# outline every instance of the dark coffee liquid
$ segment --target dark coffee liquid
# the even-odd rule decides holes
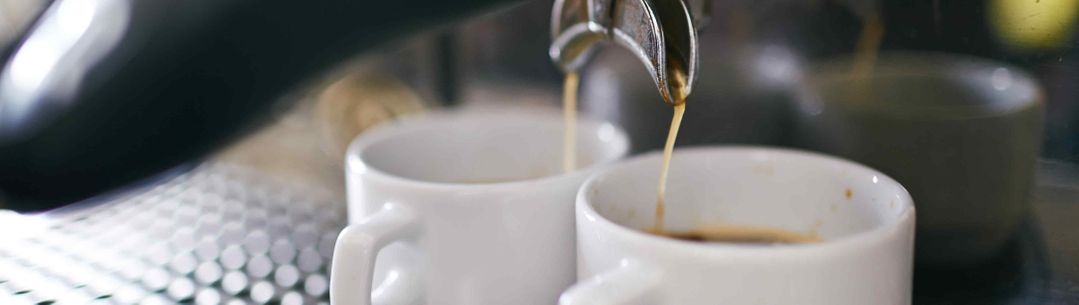
[[[647,230],[652,234],[681,240],[699,242],[722,243],[749,244],[771,245],[778,244],[798,244],[819,242],[820,238],[815,234],[805,234],[779,229],[763,227],[741,226],[707,226],[688,231],[667,231]]]

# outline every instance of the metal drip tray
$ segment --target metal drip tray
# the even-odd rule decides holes
[[[323,191],[274,180],[252,169],[220,163],[209,163],[156,185],[92,206],[31,216],[0,217],[0,226],[6,226],[0,249],[0,304],[253,304],[328,304],[328,266],[337,234],[346,222],[345,205]]]

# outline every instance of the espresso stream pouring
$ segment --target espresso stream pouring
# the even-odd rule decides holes
[[[576,115],[576,99],[578,83],[578,70],[584,66],[594,52],[596,44],[603,41],[610,41],[629,50],[641,60],[651,75],[665,103],[674,107],[674,113],[664,154],[664,161],[657,187],[657,199],[655,229],[659,232],[663,231],[666,179],[674,143],[685,107],[685,102],[692,89],[699,63],[698,54],[697,26],[704,23],[705,18],[694,19],[687,2],[680,0],[666,1],[634,0],[556,0],[552,12],[552,45],[549,52],[550,57],[565,75],[564,94],[565,131],[564,146],[564,169],[569,172],[575,167],[574,123]],[[709,11],[707,7],[711,0],[695,1],[698,14]]]

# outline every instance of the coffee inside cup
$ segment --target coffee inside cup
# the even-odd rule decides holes
[[[657,235],[687,241],[711,243],[725,243],[767,245],[812,243],[821,241],[820,237],[813,233],[805,234],[776,228],[766,227],[731,225],[713,225],[699,227],[691,230],[681,231],[672,231],[666,230],[662,231],[651,229],[645,232]]]
[[[884,183],[890,178],[853,165],[846,170],[844,161],[803,152],[749,147],[728,147],[724,148],[689,148],[679,151],[671,161],[670,182],[666,200],[666,221],[661,233],[656,230],[654,215],[655,211],[654,186],[663,159],[659,152],[628,161],[594,178],[582,195],[596,213],[614,224],[646,234],[697,242],[752,245],[771,244],[801,244],[832,241],[870,230],[895,213],[904,213],[902,198],[894,196],[896,186]]]

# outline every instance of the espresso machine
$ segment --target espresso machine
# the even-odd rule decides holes
[[[935,52],[980,58],[1036,80],[1046,107],[1035,144],[1031,203],[1007,227],[990,256],[965,265],[962,258],[915,269],[915,304],[1071,304],[1079,302],[1079,238],[1072,218],[1079,216],[1079,65],[1075,62],[1079,7],[1068,1],[833,1],[585,0],[525,1],[260,1],[0,0],[0,209],[16,212],[0,212],[0,304],[328,304],[328,266],[337,232],[346,224],[341,168],[345,147],[351,139],[377,123],[433,108],[486,106],[559,107],[561,77],[567,72],[581,75],[581,114],[616,122],[629,132],[634,153],[660,149],[667,132],[674,74],[683,72],[690,92],[679,146],[726,144],[775,146],[823,151],[879,167],[872,159],[833,147],[834,125],[817,124],[819,108],[808,107],[804,95],[819,71],[867,53],[884,62],[890,52]]]

